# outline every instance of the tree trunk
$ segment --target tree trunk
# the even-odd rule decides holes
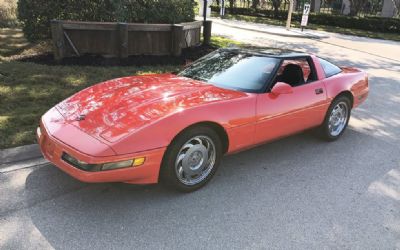
[[[274,9],[274,17],[277,18],[278,18],[279,14],[279,9],[281,4],[281,0],[272,0],[272,4]]]
[[[234,11],[233,12],[234,6],[234,1],[236,0],[229,0],[230,7],[229,11],[230,9],[230,14],[235,14],[233,13]]]
[[[253,0],[252,3],[252,7],[253,9],[257,9],[257,8],[259,4],[259,0]]]
[[[315,12],[315,0],[311,0],[310,3],[310,10],[311,12]]]
[[[364,4],[367,2],[364,0],[350,0],[350,16],[355,16],[361,11],[364,6]]]

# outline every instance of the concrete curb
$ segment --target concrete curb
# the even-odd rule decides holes
[[[42,157],[42,155],[38,144],[30,144],[32,145],[27,145],[18,147],[1,150],[0,151],[0,168],[2,164],[3,165],[15,162],[17,162],[34,159]]]
[[[16,162],[5,164],[0,165],[0,174],[2,174],[29,168],[35,167],[39,167],[44,166],[52,164],[45,159],[41,157],[41,158],[30,159],[30,160]]]
[[[270,31],[266,29],[261,29],[254,27],[247,27],[242,25],[238,25],[230,23],[225,22],[221,20],[212,18],[212,21],[218,24],[219,24],[235,28],[263,33],[268,34],[279,36],[287,37],[317,39],[327,38],[330,36],[326,35],[322,36],[324,35],[319,36],[308,33],[304,33],[296,30],[291,30],[292,33],[297,33],[295,34],[291,34],[287,32],[276,32]],[[252,23],[250,22],[246,22],[251,25]]]

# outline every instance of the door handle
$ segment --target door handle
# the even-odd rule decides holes
[[[319,89],[315,89],[315,94],[317,94],[318,95],[323,93],[324,92],[322,88],[317,88]]]

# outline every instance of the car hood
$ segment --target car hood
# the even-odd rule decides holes
[[[80,129],[96,138],[104,139],[109,142],[114,142],[162,118],[185,109],[214,102],[238,98],[246,95],[241,92],[219,88],[206,83],[170,74],[162,74],[160,75],[148,75],[127,77],[115,79],[98,84],[83,90],[65,100],[56,106],[59,111],[67,122],[72,124]]]

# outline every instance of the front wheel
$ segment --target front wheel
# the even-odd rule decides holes
[[[348,97],[344,96],[339,96],[333,101],[328,110],[325,118],[324,122],[319,129],[319,133],[323,139],[329,141],[333,141],[337,139],[342,135],[346,128],[347,128],[351,112],[351,102]]]
[[[201,126],[191,128],[185,131],[176,138],[168,148],[164,157],[161,172],[161,178],[164,183],[180,191],[187,192],[195,191],[205,185],[214,175],[220,163],[222,155],[222,149],[221,142],[217,133],[209,127],[199,127]]]

